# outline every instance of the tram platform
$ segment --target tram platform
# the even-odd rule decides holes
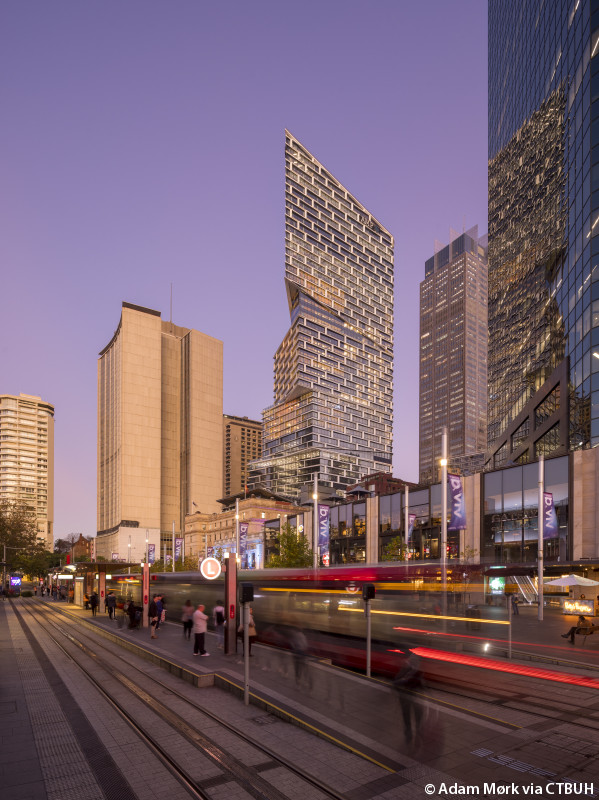
[[[250,665],[250,708],[245,707],[241,695],[244,665],[241,655],[226,656],[217,649],[214,634],[207,633],[208,658],[193,658],[193,643],[184,639],[180,623],[167,621],[153,640],[148,629],[129,630],[106,615],[96,615],[70,604],[37,599],[56,611],[84,619],[113,638],[204,677],[215,676],[239,698],[227,706],[228,722],[241,724],[255,718],[256,737],[269,741],[268,715],[276,715],[315,734],[314,749],[304,754],[307,764],[318,758],[318,737],[338,744],[356,756],[353,779],[360,789],[347,793],[348,800],[425,798],[425,786],[481,784],[493,775],[499,784],[517,778],[531,783],[551,778],[574,781],[581,779],[597,788],[587,796],[599,796],[599,744],[594,745],[599,728],[599,642],[573,647],[560,636],[575,620],[549,612],[539,624],[536,609],[525,607],[513,622],[514,663],[524,668],[532,666],[528,656],[537,652],[554,660],[551,669],[566,675],[597,679],[598,686],[549,684],[525,673],[508,676],[506,686],[518,692],[519,702],[501,702],[492,715],[484,702],[485,684],[494,692],[504,677],[489,671],[477,687],[451,697],[429,686],[421,693],[422,735],[417,743],[406,741],[397,695],[386,682],[335,669],[322,662],[310,662],[298,679],[291,654],[255,644]],[[18,643],[12,642],[6,621],[11,603],[0,604],[0,672],[4,676],[0,698],[0,784],[17,800],[49,797],[42,778],[39,758],[32,737],[32,718],[20,677]],[[568,709],[578,705],[589,710],[590,734],[580,734]],[[563,702],[548,716],[547,695],[558,692]],[[448,675],[457,675],[454,664],[443,668]],[[379,769],[376,780],[369,779],[373,765]],[[518,646],[528,655],[526,661],[518,657]]]

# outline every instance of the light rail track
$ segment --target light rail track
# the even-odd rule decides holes
[[[68,629],[56,621],[54,615],[47,609],[41,610],[37,604],[25,603],[16,609],[24,629],[30,620],[43,624],[45,632],[127,722],[139,737],[143,739],[164,765],[186,789],[192,797],[211,800],[216,796],[177,758],[177,747],[163,741],[163,737],[149,731],[149,727],[159,729],[166,724],[171,732],[175,731],[180,740],[194,747],[222,773],[217,785],[222,794],[223,783],[235,784],[257,800],[288,800],[290,794],[283,794],[274,783],[280,776],[281,768],[293,776],[297,785],[295,794],[298,798],[317,797],[345,800],[345,796],[295,765],[288,759],[259,743],[232,725],[144,670],[119,654],[118,658],[128,674],[115,666],[105,655],[101,655],[91,633],[79,631],[74,636],[72,619]],[[217,740],[230,739],[232,734],[244,747],[251,746],[253,767],[229,752],[238,749],[235,745],[226,747]],[[139,720],[139,704],[150,711],[162,724],[151,726]],[[126,690],[127,699],[123,699],[121,690],[114,691],[114,682]],[[267,776],[270,771],[279,773],[270,782]],[[203,732],[206,727],[214,731],[210,736]],[[151,685],[152,693],[141,687]],[[182,706],[177,713],[172,705]],[[27,611],[28,619],[21,611],[24,607]],[[138,675],[133,679],[133,669]],[[100,648],[106,652],[104,643]]]

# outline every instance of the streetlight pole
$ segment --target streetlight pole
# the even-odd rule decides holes
[[[129,562],[128,571],[129,576],[131,573],[131,569],[130,565],[131,559],[131,535],[129,535],[128,548],[128,564]]]
[[[441,534],[441,561],[442,583],[442,603],[443,615],[446,616],[447,612],[447,467],[448,463],[447,440],[447,428],[444,426],[442,436],[442,457],[440,462],[442,469],[441,491],[442,503]]]
[[[236,522],[236,546],[235,559],[237,564],[241,567],[239,555],[240,544],[239,521],[239,498],[236,498],[236,512],[235,516]]]
[[[318,566],[318,474],[316,471],[314,475],[313,502],[314,500],[313,529],[313,567],[315,571]]]
[[[147,528],[146,530],[146,537],[145,541],[146,543],[145,564],[149,563],[149,532]]]
[[[544,561],[544,521],[543,517],[544,501],[544,457],[542,454],[539,458],[538,487],[538,621],[543,621],[544,588],[543,585]]]

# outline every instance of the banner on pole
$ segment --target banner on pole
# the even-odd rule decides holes
[[[148,544],[148,563],[152,565],[155,563],[155,544]]]
[[[451,496],[451,518],[447,530],[452,531],[458,531],[466,528],[466,515],[464,494],[461,477],[457,475],[448,474],[448,478]]]
[[[240,569],[247,569],[247,540],[249,528],[249,522],[239,522],[239,543]]]
[[[406,546],[410,547],[412,543],[412,537],[416,518],[416,514],[412,513],[408,515],[408,529],[407,533]]]
[[[175,540],[175,561],[182,560],[183,542],[183,538],[176,537]]]
[[[558,522],[554,506],[553,497],[553,493],[543,492],[543,539],[553,538],[558,536]]]
[[[319,505],[318,510],[318,548],[320,557],[324,565],[328,567],[330,555],[330,506]]]

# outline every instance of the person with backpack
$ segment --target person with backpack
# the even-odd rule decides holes
[[[218,600],[216,605],[213,610],[213,620],[217,637],[217,649],[224,649],[224,639],[225,611],[222,599]]]

